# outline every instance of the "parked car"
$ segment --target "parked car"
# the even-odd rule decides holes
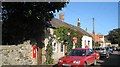
[[[112,52],[113,54],[114,48],[115,47],[110,47],[110,49]]]
[[[117,47],[113,47],[113,51],[116,51]]]
[[[113,48],[111,47],[105,47],[107,51],[111,54],[113,53]]]
[[[120,51],[120,47],[116,47],[116,51]]]
[[[100,48],[94,48],[94,50],[100,54],[100,58],[103,57],[109,58],[110,54],[109,56],[110,53],[109,50],[107,50],[104,46],[103,48],[99,47]]]
[[[65,56],[59,59],[58,64],[59,67],[64,67],[69,66],[74,67],[78,66],[77,67],[91,65],[92,64],[96,65],[96,61],[97,63],[96,58],[96,54],[92,49],[86,48],[77,48],[73,49]]]

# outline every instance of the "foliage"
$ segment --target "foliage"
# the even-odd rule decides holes
[[[47,64],[51,64],[54,60],[52,58],[53,52],[52,43],[52,39],[51,37],[47,45],[46,50],[46,62]]]
[[[106,36],[108,40],[110,40],[112,44],[119,44],[120,47],[120,28],[115,29],[111,30],[107,36]]]
[[[110,44],[106,45],[109,47],[110,47]]]
[[[47,64],[53,64],[54,60],[55,59],[51,58],[47,61]]]
[[[75,44],[76,48],[81,48],[82,44],[81,46],[82,42],[81,44],[82,38],[82,37],[79,33],[78,31],[74,30],[76,34],[75,36],[77,39],[77,43]]]
[[[58,12],[64,7],[65,7],[68,2],[3,2],[2,5],[2,21],[3,19],[2,28],[2,43],[3,45],[7,44],[9,45],[13,44],[17,44],[22,43],[27,40],[32,40],[37,43],[40,47],[42,43],[41,42],[44,38],[45,33],[44,30],[45,30],[47,26],[48,27],[50,26],[49,22],[54,16],[54,14],[57,10]]]
[[[95,43],[95,47],[100,47],[101,44],[97,42]]]
[[[67,47],[67,51],[70,51],[72,49],[73,45],[73,37],[76,37],[78,42],[76,45],[78,46],[76,47],[81,47],[81,38],[82,38],[80,34],[79,36],[79,32],[77,30],[71,29],[67,27],[63,26],[58,26],[55,30],[54,34],[58,37],[60,41],[63,41],[63,45],[64,43]]]

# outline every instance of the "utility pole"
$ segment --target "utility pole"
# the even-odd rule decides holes
[[[94,16],[93,19],[93,33],[95,36],[94,25]]]
[[[94,25],[94,17],[92,18],[93,22],[93,33],[92,31],[93,35],[94,41],[93,44],[94,48],[95,46],[95,36]]]

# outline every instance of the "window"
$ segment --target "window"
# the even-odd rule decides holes
[[[72,50],[66,55],[71,56],[85,56],[86,54],[86,50]]]
[[[90,41],[88,41],[88,45],[90,45]]]
[[[53,45],[53,52],[56,52],[57,50],[57,48],[56,43],[53,43],[52,47]]]
[[[63,52],[64,47],[63,46],[65,45],[61,44],[61,52]]]
[[[94,53],[92,49],[90,49],[88,50],[90,54],[93,54]]]
[[[85,46],[86,44],[86,39],[85,41]]]

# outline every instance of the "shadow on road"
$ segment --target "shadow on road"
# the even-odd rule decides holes
[[[54,64],[56,65],[53,65],[53,67],[58,67],[58,64]]]
[[[102,57],[98,62],[98,64],[101,64],[99,65],[103,67],[107,66],[110,67],[108,66],[115,67],[120,67],[120,62],[119,64],[120,60],[120,55],[118,51],[116,52],[118,53],[114,52],[115,53],[111,54],[109,58],[106,58]]]

